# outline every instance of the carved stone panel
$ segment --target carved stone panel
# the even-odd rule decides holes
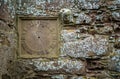
[[[50,58],[53,57],[57,57],[59,52],[58,43],[59,38],[57,37],[59,37],[58,32],[59,32],[59,28],[57,18],[56,19],[54,18],[22,18],[24,19],[19,19],[18,23],[19,29],[18,27],[19,31],[19,56],[25,58],[29,58],[42,57],[46,57]]]

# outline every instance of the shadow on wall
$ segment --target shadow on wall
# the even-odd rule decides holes
[[[11,77],[9,75],[5,74],[3,74],[2,77],[2,79],[11,79]]]

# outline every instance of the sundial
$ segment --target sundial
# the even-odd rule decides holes
[[[49,57],[47,58],[53,57],[57,57],[58,55],[59,50],[58,47],[59,37],[58,39],[59,35],[59,28],[58,24],[57,19],[47,19],[41,18],[43,19],[38,18],[40,19],[21,19],[19,22],[19,33],[20,35],[19,40],[20,40],[19,42],[20,46],[19,44],[20,49],[19,49],[20,51],[19,56],[27,58],[42,57]]]

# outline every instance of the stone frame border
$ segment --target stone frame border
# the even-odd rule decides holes
[[[60,44],[58,44],[58,46],[57,50],[59,51],[57,52],[56,52],[55,56],[50,55],[50,56],[47,54],[43,56],[42,55],[36,56],[34,56],[34,53],[32,57],[30,56],[25,56],[21,54],[22,50],[21,52],[21,31],[20,33],[21,29],[21,24],[22,20],[56,20],[58,24],[57,24],[59,28],[57,29],[58,33],[57,31],[58,39],[58,43],[60,42],[60,33],[61,27],[60,22],[58,16],[52,16],[54,17],[50,16],[28,16],[18,15],[16,19],[16,24],[17,22],[16,26],[17,24],[18,39],[18,47],[16,55],[17,58],[29,58],[27,59],[32,58],[58,58],[60,53]],[[50,52],[50,54],[51,54],[51,53]]]

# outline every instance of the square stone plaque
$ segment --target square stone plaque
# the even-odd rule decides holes
[[[59,53],[59,21],[58,23],[57,17],[19,17],[18,20],[18,24],[19,40],[19,57],[26,58],[30,58],[45,57],[49,58],[58,57]]]

